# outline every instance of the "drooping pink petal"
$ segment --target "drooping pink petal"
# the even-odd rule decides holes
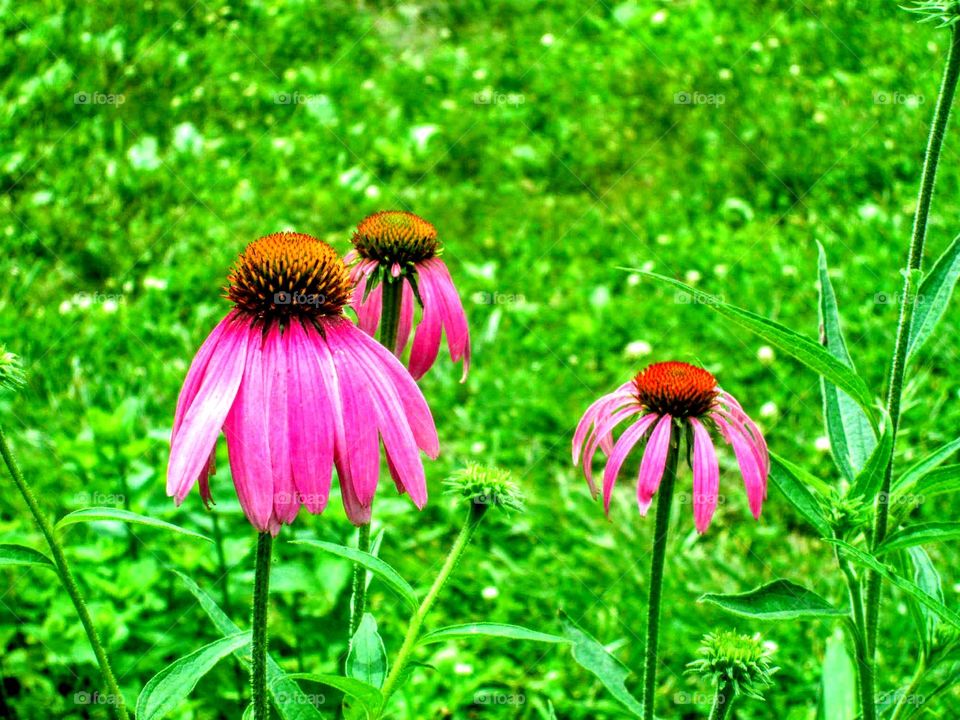
[[[337,395],[336,386],[329,392],[325,378],[325,370],[314,346],[326,343],[312,325],[306,328],[297,320],[289,325],[284,335],[290,369],[290,390],[288,394],[288,424],[290,435],[290,449],[293,480],[300,499],[311,513],[321,513],[326,507],[329,497],[333,464],[336,409],[331,398]],[[331,362],[326,370],[326,376],[335,376]]]
[[[642,438],[650,426],[658,417],[653,414],[647,414],[625,430],[615,445],[604,470],[603,483],[603,498],[605,511],[608,515],[613,490],[617,477],[623,464],[630,452]]]
[[[402,285],[401,307],[397,335],[397,341],[394,353],[398,357],[402,356],[408,342],[413,325],[415,303],[415,299],[412,288],[409,282],[403,282]]]
[[[430,272],[426,274],[426,281],[432,285],[431,295],[440,303],[442,324],[446,333],[448,348],[452,361],[456,362],[463,358],[464,365],[461,383],[465,380],[469,369],[470,359],[470,340],[468,323],[461,301],[445,263],[440,258],[435,257],[418,266],[418,275],[420,274],[419,269],[426,265],[430,265]]]
[[[426,265],[418,270],[418,290],[423,304],[421,320],[415,331],[409,362],[409,372],[415,380],[419,380],[432,366],[438,356],[442,335],[442,326],[443,312],[439,299],[436,295],[432,278],[432,266]]]
[[[191,388],[194,397],[184,404],[179,424],[172,438],[167,477],[167,494],[180,504],[208,466],[224,421],[237,394],[244,371],[248,334],[247,326],[240,321],[234,320],[223,326],[215,346],[211,347],[210,356],[198,387]]]
[[[251,326],[247,330],[249,339],[246,345],[246,357],[241,384],[224,425],[232,474],[240,503],[248,519],[261,532],[268,532],[274,513],[274,488],[272,463],[269,442],[268,413],[269,399],[264,378],[263,337],[260,327]]]
[[[578,465],[586,441],[592,428],[596,426],[611,410],[635,398],[625,392],[626,384],[612,393],[602,396],[591,404],[584,413],[574,433],[572,444],[572,457],[574,466]],[[610,447],[603,448],[609,454]],[[601,446],[607,444],[601,441]]]
[[[382,370],[386,372],[401,401],[406,417],[418,446],[429,458],[436,458],[439,452],[439,443],[434,421],[428,405],[421,391],[405,367],[399,362],[395,356],[378,343],[369,338],[359,336],[355,332],[348,335],[353,343],[363,343],[366,350],[377,359]],[[348,320],[337,320],[338,323],[352,327]]]
[[[198,350],[191,363],[178,398],[171,438],[171,443],[179,428],[186,410],[193,401],[200,387],[209,362],[224,332],[236,319],[236,313],[232,311],[217,324]]]
[[[382,364],[378,352],[371,347],[374,343],[345,322],[335,331],[338,335],[337,342],[351,354],[357,371],[365,376],[368,390],[376,412],[376,423],[391,465],[391,474],[405,488],[416,505],[422,509],[427,499],[426,481],[419,451],[398,393]]]
[[[340,462],[349,466],[349,476],[357,499],[362,506],[369,506],[375,494],[379,473],[379,444],[375,410],[366,380],[358,372],[348,347],[344,344],[343,327],[350,326],[349,322],[338,318],[331,318],[324,325],[326,344],[332,356],[339,388],[343,419],[344,436],[337,452]]]
[[[719,479],[719,466],[714,446],[708,431],[698,419],[690,418],[694,433],[693,468],[693,503],[695,526],[699,533],[704,533],[710,524],[718,503]]]
[[[292,467],[289,417],[288,392],[291,374],[288,365],[288,343],[284,342],[279,324],[274,324],[268,331],[263,344],[264,382],[267,404],[264,408],[273,482],[274,512],[280,523],[290,524],[295,518],[301,506],[294,483]]]
[[[595,454],[601,443],[602,439],[610,436],[615,427],[628,418],[641,413],[641,409],[637,404],[624,408],[604,418],[600,419],[587,439],[582,457],[582,468],[589,487],[594,498],[598,495],[594,480],[592,468]]]
[[[382,309],[382,285],[379,284],[367,293],[368,277],[362,273],[358,273],[356,286],[354,290],[351,305],[356,313],[359,327],[370,336],[375,336],[380,322]]]
[[[712,416],[728,444],[732,444],[744,482],[751,511],[755,519],[759,519],[765,494],[765,481],[761,461],[760,452],[747,431],[723,412],[714,412]]]
[[[657,423],[653,430],[642,459],[638,477],[637,492],[638,505],[641,515],[645,515],[660,484],[664,471],[670,447],[672,424],[672,417],[664,414]]]

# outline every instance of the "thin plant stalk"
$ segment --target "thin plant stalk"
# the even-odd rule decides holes
[[[385,272],[382,281],[382,301],[381,320],[378,339],[380,343],[391,352],[394,351],[397,341],[402,299],[402,278],[394,278],[389,272]],[[353,569],[352,590],[352,600],[349,624],[349,640],[350,644],[366,610],[367,572],[360,564],[355,564]],[[360,526],[358,534],[358,549],[369,554],[371,545],[371,522]]]
[[[72,601],[96,658],[109,694],[111,712],[117,720],[129,720],[129,716],[118,684],[105,649],[101,641],[75,578],[66,558],[64,550],[52,526],[40,507],[33,490],[26,481],[14,456],[2,428],[0,428],[0,452],[13,480],[29,508],[47,543],[60,580]]]
[[[671,439],[665,470],[657,494],[657,506],[649,582],[646,645],[643,678],[643,720],[654,720],[654,712],[658,658],[658,642],[663,576],[670,516],[679,457],[678,439]]]
[[[269,579],[273,536],[268,532],[258,534],[252,617],[252,642],[251,687],[254,720],[269,720],[269,699],[267,683],[268,619],[269,597]]]
[[[951,29],[951,43],[933,118],[926,151],[906,269],[887,398],[887,408],[892,436],[895,444],[899,423],[910,333],[914,314],[918,280],[922,266],[929,215],[943,143],[960,73],[960,30],[956,24]],[[866,595],[866,646],[871,663],[875,655],[881,588],[881,577],[872,571],[868,576]],[[893,473],[893,452],[886,468],[877,504],[872,537],[874,548],[883,541],[888,530],[889,498]]]
[[[718,680],[716,693],[708,720],[724,720],[728,717],[733,717],[729,715],[732,708],[734,697],[734,693],[729,683],[724,680]]]
[[[421,630],[426,617],[434,604],[447,581],[458,565],[472,537],[489,506],[484,503],[471,503],[470,511],[439,572],[426,595],[411,619],[401,648],[393,665],[381,689],[383,704],[380,715],[381,717],[389,699],[395,691],[419,639]]]
[[[918,665],[914,675],[906,688],[898,694],[898,699],[889,720],[900,720],[909,716],[908,713],[912,705],[916,704],[916,691],[920,684],[926,672],[927,668],[926,661],[922,660]]]
[[[854,635],[854,644],[857,673],[857,684],[861,708],[862,720],[876,720],[876,715],[874,669],[872,659],[868,654],[866,644],[864,640],[864,612],[860,582],[849,562],[843,556],[840,552],[836,551],[837,560],[846,580],[851,607],[850,623],[851,631]]]

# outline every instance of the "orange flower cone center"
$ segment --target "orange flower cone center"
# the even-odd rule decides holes
[[[667,414],[678,418],[701,417],[709,411],[717,394],[717,385],[714,376],[704,369],[682,362],[664,362],[650,365],[635,376],[634,383],[637,398],[644,407],[657,414]]]

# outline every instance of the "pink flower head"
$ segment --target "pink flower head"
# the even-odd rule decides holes
[[[281,524],[292,522],[304,504],[311,513],[321,513],[327,505],[333,465],[337,468],[343,502],[349,519],[356,524],[367,523],[380,469],[380,442],[384,447],[389,470],[399,490],[407,493],[419,508],[428,497],[420,451],[433,458],[438,454],[438,440],[431,413],[417,385],[395,357],[353,325],[342,313],[353,289],[348,270],[338,254],[326,243],[300,233],[275,233],[250,243],[234,265],[225,294],[235,305],[200,347],[186,376],[176,408],[167,478],[167,493],[180,504],[197,481],[205,504],[211,502],[209,483],[218,435],[224,430],[235,488],[247,518],[259,530],[277,533]]]
[[[416,215],[405,211],[382,211],[370,215],[360,223],[352,239],[355,248],[345,258],[352,264],[351,275],[355,288],[351,304],[357,314],[360,328],[372,336],[376,333],[382,314],[382,283],[399,279],[402,283],[401,308],[394,354],[402,356],[414,325],[414,304],[419,304],[422,309],[420,320],[416,326],[409,361],[409,371],[417,381],[430,369],[438,355],[442,332],[446,332],[449,353],[454,362],[464,359],[461,383],[467,376],[470,359],[470,335],[463,307],[446,265],[440,257],[441,247],[435,226]]]
[[[580,420],[573,439],[573,463],[582,467],[592,493],[597,496],[597,488],[592,475],[592,460],[599,447],[609,456],[603,478],[604,507],[608,514],[613,487],[626,458],[636,446],[644,446],[637,480],[637,498],[641,515],[646,515],[662,478],[672,441],[678,445],[683,434],[687,439],[687,455],[693,470],[693,506],[696,529],[702,534],[709,527],[718,503],[719,468],[711,432],[716,430],[733,449],[744,481],[752,515],[758,519],[767,493],[769,456],[766,444],[757,427],[734,398],[719,388],[713,375],[703,369],[679,361],[651,364],[629,382],[594,402]],[[617,426],[628,419],[635,419],[614,444],[612,433]]]

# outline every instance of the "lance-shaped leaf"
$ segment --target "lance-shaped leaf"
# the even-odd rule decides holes
[[[77,523],[100,522],[118,522],[141,525],[165,530],[179,534],[201,539],[213,543],[212,539],[194,531],[178,526],[168,522],[129,511],[117,508],[105,507],[92,507],[75,511],[61,518],[55,528],[60,529]]]
[[[895,490],[908,491],[925,475],[944,463],[960,450],[960,437],[938,448],[930,454],[908,468],[892,485]]]
[[[778,579],[748,592],[732,594],[704,594],[698,601],[710,603],[736,615],[764,620],[834,618],[846,616],[847,611],[834,606],[815,592],[786,579]]]
[[[771,452],[770,456],[771,464],[769,476],[771,481],[804,519],[810,524],[820,537],[831,536],[832,532],[830,524],[821,504],[817,499],[808,489],[809,481],[803,481],[810,475],[801,468]]]
[[[944,621],[960,630],[960,615],[948,607],[939,599],[931,595],[914,582],[900,575],[892,568],[882,562],[872,555],[843,541],[835,539],[826,539],[826,541],[838,545],[843,553],[856,564],[874,571],[894,586],[916,600]]]
[[[852,482],[863,468],[877,443],[876,436],[866,415],[847,393],[840,390],[832,383],[821,377],[821,386],[826,427],[835,462],[848,481]],[[818,241],[819,259],[818,266],[820,290],[819,314],[822,343],[835,358],[855,372],[855,366],[847,348],[842,331],[837,300],[828,271],[826,255],[823,246]]]
[[[479,636],[547,643],[559,643],[563,644],[571,642],[567,638],[540,632],[517,625],[483,622],[465,624],[445,627],[426,634],[419,640],[420,644],[427,644],[459,639],[466,639]]]
[[[248,646],[251,641],[251,633],[245,632],[219,639],[177,660],[162,670],[145,685],[138,698],[136,714],[138,720],[159,720],[167,716],[184,702],[200,680],[224,658]]]
[[[625,682],[630,673],[629,669],[613,656],[595,639],[585,631],[567,615],[561,611],[560,616],[564,634],[572,644],[572,653],[575,660],[579,665],[596,676],[613,696],[618,701],[635,716],[642,717],[643,708],[639,701],[627,690]]]
[[[908,551],[914,570],[913,580],[922,590],[942,603],[945,602],[941,578],[932,561],[924,549],[920,547],[911,547]],[[919,636],[928,654],[933,647],[936,639],[936,633],[939,622],[938,617],[911,597],[911,610],[914,616]]]
[[[384,643],[378,632],[377,622],[372,614],[365,612],[353,637],[346,662],[346,671],[348,676],[377,688],[381,688],[387,674],[387,659]]]
[[[880,442],[875,447],[866,463],[855,479],[851,492],[853,496],[873,500],[881,488],[884,476],[890,462],[893,450],[893,435],[890,422],[884,413],[885,422],[883,431],[880,438]]]
[[[36,566],[45,567],[49,569],[55,569],[53,562],[44,554],[32,548],[26,546],[15,544],[0,544],[0,566]]]
[[[703,304],[743,328],[749,330],[819,374],[845,392],[861,407],[873,428],[878,428],[873,413],[873,398],[863,380],[852,370],[816,342],[782,325],[754,313],[726,303],[720,299],[697,290],[689,285],[666,276],[631,268],[630,270],[665,283],[698,300],[698,304]]]
[[[960,539],[960,522],[930,522],[911,525],[891,533],[876,549],[875,554],[881,555],[896,551],[926,544],[948,542]]]
[[[908,360],[912,360],[932,335],[936,326],[946,312],[955,286],[960,275],[960,235],[952,242],[923,280],[918,291],[908,343]]]
[[[341,691],[348,697],[356,699],[361,705],[367,716],[372,718],[377,717],[383,702],[383,697],[379,689],[358,679],[327,674],[305,673],[296,673],[286,676],[291,680],[298,681],[303,680],[317,683],[331,687]]]
[[[828,639],[822,669],[822,697],[821,716],[822,720],[854,720],[858,715],[857,681],[854,664],[845,646],[842,631],[838,629],[836,633]]]

